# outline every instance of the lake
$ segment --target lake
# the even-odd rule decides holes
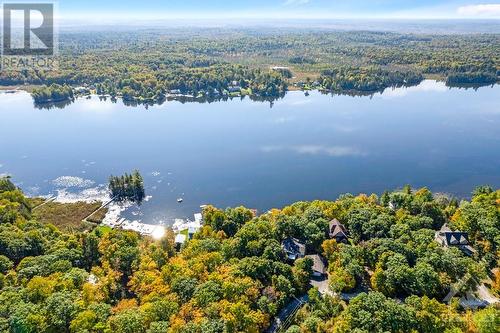
[[[415,87],[390,89],[370,97],[333,96],[312,91],[308,97],[302,92],[291,92],[273,104],[242,99],[207,104],[171,102],[147,108],[143,106],[126,106],[120,101],[101,101],[96,95],[89,99],[81,98],[62,109],[39,109],[34,107],[31,97],[25,92],[10,94],[0,92],[0,174],[11,174],[15,182],[29,195],[58,195],[61,201],[104,196],[107,177],[138,169],[144,176],[148,200],[139,207],[130,207],[122,212],[123,216],[149,223],[170,224],[174,218],[192,217],[203,203],[223,207],[243,205],[263,211],[303,200],[324,199],[333,200],[341,193],[378,193],[410,184],[415,187],[428,186],[432,191],[449,193],[461,197],[468,197],[475,186],[485,184],[500,188],[500,86],[476,89],[449,89],[442,83],[427,80]],[[177,198],[184,198],[183,204],[177,203]]]

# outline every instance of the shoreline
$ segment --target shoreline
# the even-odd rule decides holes
[[[41,107],[73,102],[78,98],[83,98],[91,96],[95,96],[105,99],[121,99],[124,103],[132,106],[139,105],[161,105],[167,101],[176,101],[184,103],[194,103],[217,102],[237,98],[249,98],[256,101],[267,101],[272,102],[284,97],[290,92],[302,92],[306,93],[316,91],[326,94],[331,94],[339,96],[371,96],[384,93],[387,89],[407,88],[416,87],[427,81],[433,81],[437,83],[443,83],[447,88],[454,89],[475,89],[499,85],[500,81],[495,83],[473,84],[448,84],[445,77],[440,75],[424,75],[424,79],[418,83],[414,84],[401,84],[386,87],[382,89],[368,90],[359,90],[355,89],[345,90],[334,90],[316,86],[309,89],[299,86],[300,82],[291,82],[286,91],[274,96],[262,96],[258,94],[242,92],[219,95],[211,97],[207,96],[195,96],[189,93],[185,94],[180,93],[178,94],[166,93],[161,99],[153,100],[142,98],[127,99],[120,95],[112,96],[108,94],[98,94],[91,90],[91,93],[80,94],[74,91],[74,98],[55,100],[50,100],[38,102],[33,101]],[[30,94],[34,88],[41,87],[45,85],[20,85],[4,86],[0,85],[0,92],[7,93],[26,92]],[[71,86],[73,89],[77,86]]]

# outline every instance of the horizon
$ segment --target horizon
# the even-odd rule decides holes
[[[496,1],[466,0],[379,0],[375,1],[357,0],[346,2],[323,0],[255,0],[250,3],[236,3],[228,0],[214,1],[184,0],[174,0],[167,3],[157,0],[150,1],[146,4],[141,4],[128,0],[118,1],[114,0],[103,2],[94,0],[90,0],[83,3],[79,2],[61,1],[57,2],[61,21],[73,21],[88,24],[133,23],[138,21],[145,22],[172,20],[331,20],[346,19],[369,20],[455,20],[463,19],[500,20],[500,2]]]

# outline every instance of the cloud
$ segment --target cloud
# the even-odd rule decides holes
[[[315,155],[325,155],[334,157],[355,156],[362,156],[367,154],[353,147],[343,146],[332,146],[310,145],[302,145],[293,147],[291,149],[300,154]]]
[[[284,6],[298,6],[307,4],[312,0],[287,0],[284,2]]]
[[[384,99],[389,99],[408,96],[406,95],[417,92],[445,92],[449,90],[449,89],[444,82],[440,82],[432,80],[424,80],[419,85],[415,86],[407,87],[389,88],[385,89],[383,93],[374,96]]]
[[[295,145],[293,146],[267,146],[261,147],[261,151],[265,153],[270,153],[284,151],[290,151],[302,155],[320,155],[334,157],[359,156],[365,156],[368,154],[354,147],[344,146],[334,146],[312,145]]]
[[[489,17],[491,18],[496,17],[500,17],[500,4],[480,4],[476,5],[469,5],[460,7],[457,9],[457,13],[462,16],[473,17]]]

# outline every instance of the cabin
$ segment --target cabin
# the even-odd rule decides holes
[[[298,240],[290,237],[290,238],[285,239],[282,243],[282,247],[288,259],[294,261],[305,256],[306,250],[306,246]]]
[[[313,269],[313,277],[317,278],[321,278],[327,275],[326,263],[325,262],[324,258],[319,255],[315,254],[317,255],[308,255],[304,257],[306,258],[310,258],[313,262],[312,271]]]
[[[452,231],[445,223],[440,230],[436,232],[435,239],[441,246],[449,248],[454,247],[458,248],[468,256],[472,256],[475,252],[475,251],[470,244],[468,234],[464,232],[456,231]]]
[[[175,237],[175,243],[177,247],[179,247],[183,245],[186,241],[187,240],[187,236],[184,234],[177,234]]]
[[[339,243],[348,243],[348,239],[347,232],[346,228],[336,219],[333,219],[329,224],[329,235],[330,239],[334,239]]]
[[[241,87],[239,86],[230,86],[229,88],[228,86],[228,91],[231,93],[236,93],[241,92]]]

